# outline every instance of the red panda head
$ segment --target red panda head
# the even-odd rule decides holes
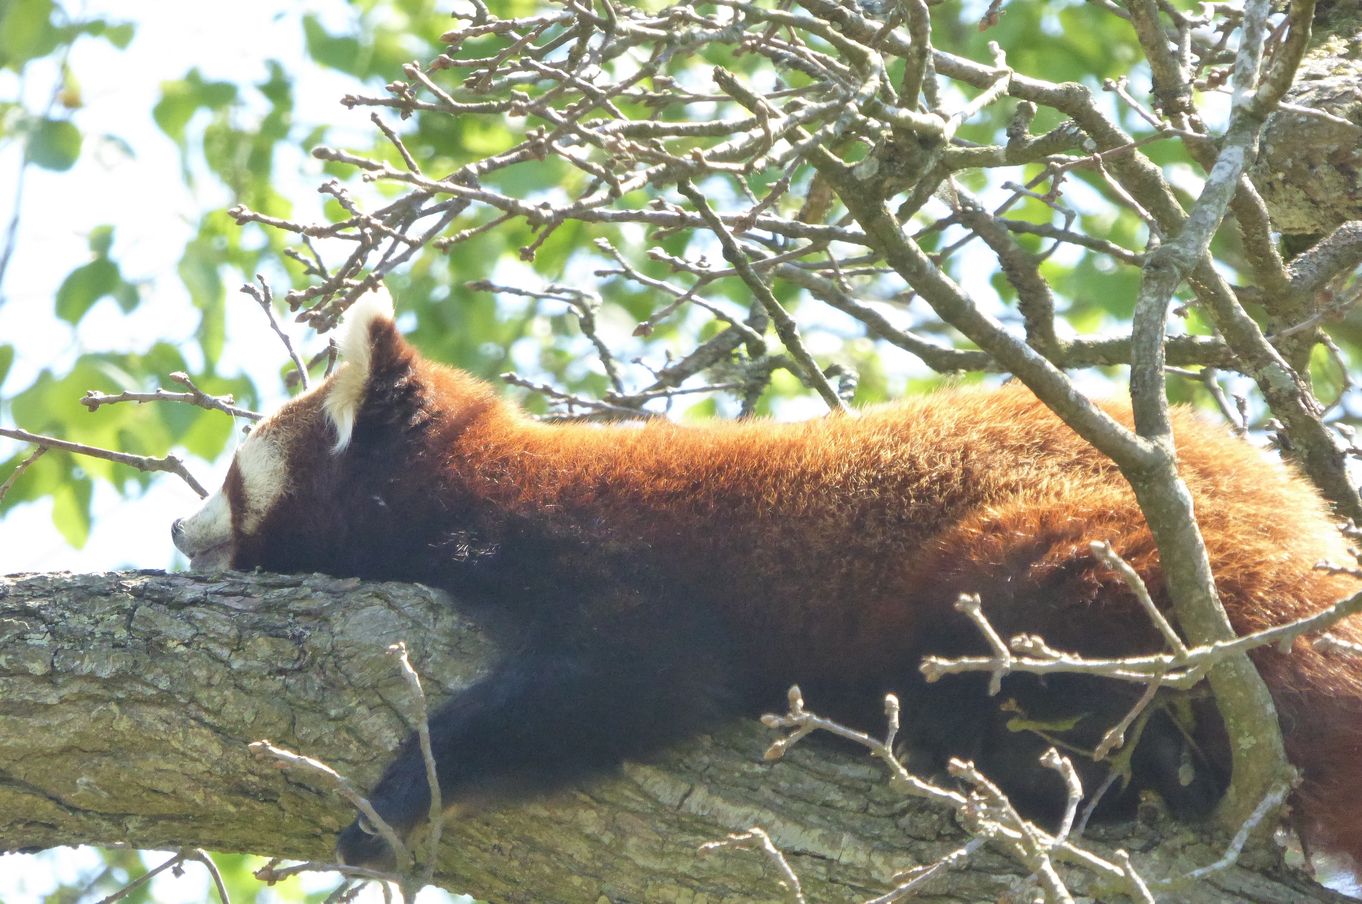
[[[344,363],[331,377],[255,425],[236,453],[223,486],[194,515],[174,522],[171,538],[196,570],[263,568],[283,572],[321,571],[333,574],[379,577],[386,545],[410,541],[403,524],[433,491],[415,463],[439,458],[424,452],[447,439],[451,410],[477,408],[488,392],[468,376],[422,361],[395,329],[391,299],[382,289],[362,297],[348,312],[340,348]],[[451,387],[468,385],[469,391],[451,400]]]

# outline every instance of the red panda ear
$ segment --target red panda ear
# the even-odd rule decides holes
[[[385,378],[395,369],[406,370],[410,365],[412,353],[396,329],[392,299],[381,285],[354,302],[346,314],[341,338],[338,343],[343,362],[333,379],[323,400],[323,407],[335,431],[337,439],[334,451],[343,451],[350,443],[357,418],[376,375]]]

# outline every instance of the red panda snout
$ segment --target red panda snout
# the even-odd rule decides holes
[[[232,567],[236,547],[241,536],[255,532],[268,514],[286,494],[289,483],[286,453],[270,424],[278,415],[259,426],[238,449],[222,487],[208,498],[198,512],[172,524],[172,540],[178,549],[189,556],[192,570],[220,570]]]
[[[177,549],[189,557],[191,569],[198,571],[221,570],[230,567],[233,543],[231,508],[224,486],[208,498],[198,512],[186,518],[176,520],[172,525],[172,541]]]

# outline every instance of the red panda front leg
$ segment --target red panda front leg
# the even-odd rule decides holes
[[[446,702],[430,719],[431,742],[445,806],[501,801],[560,787],[612,769],[624,759],[642,757],[735,715],[744,697],[725,628],[696,613],[638,610],[615,617],[609,633],[558,625],[535,633],[550,639],[531,642],[526,651],[507,657],[491,674]],[[404,838],[427,818],[430,799],[424,763],[414,734],[405,741],[369,797],[376,810]],[[351,865],[391,869],[394,860],[385,842],[358,819],[339,834],[337,851],[341,861]]]

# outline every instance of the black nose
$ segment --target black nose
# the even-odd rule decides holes
[[[171,525],[171,532],[173,541],[180,539],[184,534],[183,519],[176,518]]]

